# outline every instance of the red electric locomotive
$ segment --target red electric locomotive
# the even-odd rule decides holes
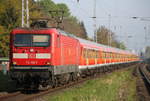
[[[76,37],[61,30],[53,28],[33,29],[17,28],[19,29],[15,29],[11,32],[10,43],[11,41],[10,48],[10,68],[11,66],[10,73],[12,79],[16,80],[18,84],[22,86],[27,88],[30,87],[36,87],[34,88],[43,87],[47,87],[47,85],[56,86],[59,84],[73,80],[75,79],[85,70],[95,69],[95,67],[100,69],[100,68],[105,66],[124,63],[135,62],[139,60],[137,56],[134,54],[129,52],[114,48],[106,46],[89,41],[79,38]]]
[[[11,77],[15,80],[21,85],[26,84],[25,86],[30,85],[37,85],[36,87],[40,85],[45,86],[51,83],[50,85],[56,85],[57,81],[56,79],[61,79],[62,77],[67,79],[68,80],[70,75],[72,76],[76,75],[79,70],[78,69],[79,61],[80,49],[80,45],[78,40],[70,36],[62,31],[57,30],[54,28],[50,28],[46,29],[33,29],[35,30],[27,29],[14,29],[11,34],[10,57],[11,63],[10,61],[11,71]],[[65,77],[62,76],[63,73]],[[57,78],[56,77],[57,74]]]

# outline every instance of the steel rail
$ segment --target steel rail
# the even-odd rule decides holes
[[[143,67],[139,67],[139,72],[140,70],[141,75],[143,75],[143,76],[149,85],[150,85],[150,77],[145,73],[143,69],[146,68],[145,66]]]

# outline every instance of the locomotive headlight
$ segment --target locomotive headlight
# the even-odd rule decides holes
[[[49,53],[37,53],[36,56],[37,59],[50,59],[51,58],[51,54]]]
[[[30,49],[30,52],[34,52],[34,49]]]
[[[45,64],[49,65],[52,63],[48,62]]]
[[[18,62],[13,62],[13,65],[16,65],[17,63]]]

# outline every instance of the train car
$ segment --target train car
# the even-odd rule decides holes
[[[24,86],[29,85],[35,85],[39,86],[40,85],[44,86],[50,84],[48,83],[53,83],[49,85],[56,85],[57,81],[57,79],[66,78],[67,81],[71,75],[72,76],[76,75],[79,70],[78,70],[80,47],[79,42],[76,38],[71,37],[62,31],[57,30],[53,28],[49,28],[51,29],[33,29],[35,30],[29,29],[14,29],[11,34],[10,57],[11,75],[12,79],[16,80],[20,85],[27,84]]]
[[[81,58],[79,68],[82,69],[94,68],[96,67],[112,65],[117,64],[126,63],[134,61],[138,61],[138,57],[135,57],[137,58],[133,60],[131,56],[130,58],[130,55],[136,56],[136,55],[128,51],[123,50],[111,47],[106,46],[101,44],[98,44],[93,42],[78,38],[78,39],[80,42],[82,48],[81,49],[82,53],[81,54]],[[126,57],[128,58],[125,58]]]
[[[10,71],[10,75],[13,80],[16,80],[18,85],[20,85],[25,88],[33,87],[36,88],[42,87],[46,87],[49,85],[53,87],[58,85],[59,84],[67,83],[68,81],[77,79],[78,77],[84,73],[89,74],[85,71],[93,70],[96,68],[101,69],[101,67],[103,67],[117,64],[133,62],[138,61],[138,57],[134,57],[135,59],[131,59],[130,55],[132,55],[137,56],[133,54],[133,53],[115,48],[110,47],[100,44],[82,39],[77,37],[58,29],[54,28],[33,29],[21,28],[17,28],[12,31],[10,35],[10,67],[11,67]]]

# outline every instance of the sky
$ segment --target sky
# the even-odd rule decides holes
[[[96,25],[98,29],[100,26],[104,26],[108,28],[114,32],[117,39],[125,44],[129,50],[132,50],[139,53],[140,51],[144,51],[144,48],[149,45],[150,46],[150,0],[95,0],[96,2]],[[92,18],[94,10],[94,0],[79,0],[79,2],[76,1],[78,0],[52,0],[56,3],[63,3],[67,4],[69,8],[72,15],[77,17],[80,21],[83,21],[86,27],[88,34],[88,36],[92,38],[94,35],[94,26],[93,28],[94,22]],[[138,17],[137,19],[133,19],[132,17]]]

